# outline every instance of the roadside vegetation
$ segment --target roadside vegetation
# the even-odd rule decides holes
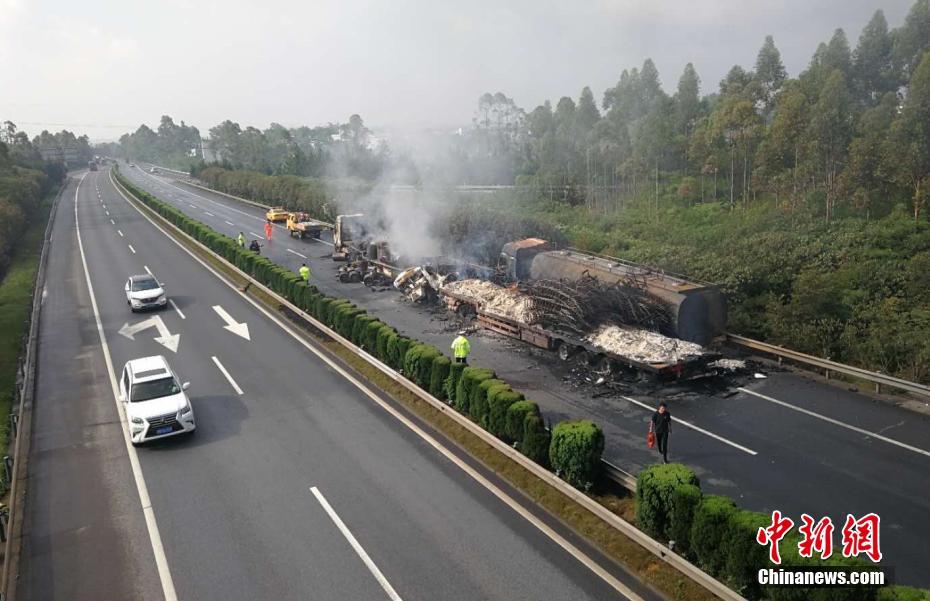
[[[9,417],[15,393],[18,366],[30,320],[33,289],[38,260],[51,204],[51,198],[64,177],[65,169],[62,165],[44,163],[30,140],[10,122],[4,122],[0,138],[0,449],[7,449],[9,444]],[[9,484],[3,479],[0,487],[5,491]]]

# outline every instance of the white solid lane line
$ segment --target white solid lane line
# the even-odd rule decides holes
[[[262,235],[249,231],[248,233],[256,238],[265,239]]]
[[[310,490],[322,507],[353,549],[361,559],[385,592],[391,601],[403,601],[380,570],[354,536],[317,487],[313,486]]]
[[[129,250],[134,254],[136,254],[136,251],[132,245],[130,245],[132,244],[128,245]]]
[[[178,307],[173,300],[169,298],[168,301],[172,308],[177,312],[181,319],[186,319],[185,315],[183,313]]]
[[[124,235],[121,230],[117,229],[118,233],[122,238]]]
[[[382,399],[363,383],[294,331],[290,326],[231,283],[211,266],[176,239],[132,202],[117,186],[110,175],[110,182],[125,202],[150,223],[157,230],[214,276],[223,284],[281,329],[285,333],[349,382],[381,408],[443,456],[579,562],[630,601],[643,601],[643,599],[604,568],[480,473],[398,410]]]
[[[229,373],[216,356],[211,357],[217,367],[226,378],[237,394],[242,395],[243,393],[242,389],[238,385]]]
[[[154,275],[150,269],[146,266],[144,266],[145,271],[150,275],[153,277],[154,277]]]
[[[178,601],[154,512],[136,451],[129,437],[125,409],[118,398],[118,385],[91,280],[82,241],[77,202],[80,185],[85,176],[82,176],[76,188],[74,203],[76,229],[79,251],[100,341],[111,386],[111,390],[120,420],[120,424],[136,485],[156,563],[156,567],[162,587],[165,601]]]
[[[289,248],[288,248],[285,250],[302,258],[306,259],[308,258],[307,256],[300,253]]]
[[[759,453],[753,450],[729,440],[719,435],[715,434],[686,421],[676,417],[673,423],[680,424],[694,430],[739,450],[754,456]],[[654,411],[653,407],[629,397],[622,396],[620,397],[649,411]]]
[[[748,389],[740,387],[738,390],[745,393],[792,410],[827,422],[838,426],[861,434],[899,447],[922,455],[930,457],[930,451],[919,448],[852,425],[794,405]]]

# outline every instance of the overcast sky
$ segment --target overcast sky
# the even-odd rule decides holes
[[[63,126],[96,139],[113,139],[144,122],[154,126],[163,113],[205,130],[226,118],[265,128],[272,120],[289,126],[342,121],[359,112],[369,125],[397,127],[454,126],[470,123],[480,93],[502,91],[528,111],[547,99],[578,95],[583,86],[590,85],[598,101],[624,68],[639,66],[646,57],[654,58],[666,90],[672,91],[686,62],[693,62],[702,80],[702,94],[711,91],[735,62],[750,69],[766,34],[772,34],[791,76],[805,67],[819,42],[828,40],[837,26],[845,29],[854,48],[860,31],[877,8],[883,9],[891,27],[900,26],[913,0],[700,0],[561,0],[325,0],[283,1],[205,0],[0,0],[0,120],[10,119],[32,135],[44,129],[59,130]]]

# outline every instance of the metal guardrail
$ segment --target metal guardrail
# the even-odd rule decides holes
[[[737,345],[776,356],[780,359],[787,359],[823,369],[828,379],[831,372],[839,373],[875,383],[875,392],[880,392],[883,386],[925,396],[930,396],[930,386],[920,384],[880,373],[867,370],[806,354],[783,347],[762,342],[732,334],[726,334],[727,341]]]
[[[111,180],[120,191],[131,197],[149,213],[178,235],[209,255],[298,316],[435,409],[447,416],[475,436],[602,520],[609,525],[725,601],[747,601],[743,597],[658,541],[652,538],[605,507],[522,454],[424,390],[385,364],[240,269],[227,260],[184,232],[140,201],[113,179],[111,173]],[[635,491],[635,478],[614,465],[604,462],[609,477]]]
[[[33,398],[36,379],[37,366],[36,361],[43,289],[46,281],[45,272],[51,240],[51,233],[60,199],[69,181],[65,180],[55,197],[49,212],[49,216],[43,238],[43,243],[36,271],[33,289],[29,331],[25,348],[25,356],[22,367],[23,377],[21,387],[18,392],[19,400],[15,413],[11,411],[11,424],[10,433],[14,438],[14,448],[10,473],[9,512],[5,529],[6,538],[4,549],[2,572],[0,576],[0,600],[12,598],[15,594],[15,579],[11,579],[11,570],[14,564],[18,564],[18,552],[14,553],[14,541],[18,541],[21,535],[22,525],[20,502],[23,495],[19,485],[22,456],[31,432],[31,416],[23,418],[30,409]]]

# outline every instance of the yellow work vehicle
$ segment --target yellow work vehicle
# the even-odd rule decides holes
[[[286,225],[290,236],[299,238],[310,237],[315,239],[319,238],[322,231],[330,226],[330,224],[313,219],[305,212],[292,212],[287,214]]]
[[[285,221],[288,217],[289,212],[285,208],[281,207],[273,207],[267,211],[266,215],[266,219],[273,222]]]

